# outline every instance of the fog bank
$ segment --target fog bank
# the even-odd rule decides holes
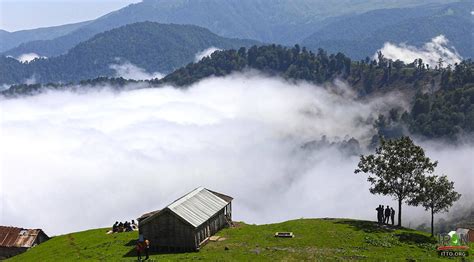
[[[215,47],[210,47],[208,48],[197,53],[196,53],[194,62],[198,62],[204,58],[205,57],[210,57],[212,54],[213,53],[217,51],[219,51],[223,50]]]
[[[37,55],[39,54],[33,53],[26,53],[14,58],[17,60],[23,63],[31,62],[32,61],[37,58],[46,58],[48,57]]]
[[[354,137],[366,145],[373,134],[369,119],[395,106],[407,107],[400,94],[394,93],[381,97],[359,101],[342,82],[327,88],[304,83],[294,84],[253,74],[236,74],[227,77],[206,79],[185,90],[170,88],[129,90],[120,93],[104,90],[81,93],[50,91],[37,96],[0,101],[1,118],[0,123],[0,193],[2,205],[0,224],[44,229],[51,235],[111,225],[114,221],[135,219],[143,213],[159,209],[200,185],[234,197],[234,219],[254,223],[268,223],[303,217],[347,217],[365,219],[375,219],[375,207],[379,204],[396,204],[390,198],[370,195],[365,175],[353,173],[359,157],[349,155],[333,147],[324,147],[310,150],[301,148],[303,144],[326,135],[331,142]],[[449,148],[427,143],[429,156],[440,161],[439,170],[455,180],[457,188],[463,193],[472,191],[473,168],[471,163],[473,147]],[[422,208],[407,209],[404,215],[425,214]]]
[[[434,69],[438,64],[440,58],[443,62],[442,66],[453,65],[462,61],[462,57],[458,53],[454,47],[449,45],[449,41],[443,34],[435,37],[429,42],[426,43],[420,48],[403,43],[397,44],[386,42],[380,50],[386,58],[394,60],[394,61],[398,59],[406,63],[412,63],[416,59],[421,58],[425,64],[429,64]],[[377,54],[375,54],[373,58],[377,59]]]
[[[144,69],[133,64],[127,61],[119,64],[114,64],[110,65],[111,69],[115,70],[115,74],[114,77],[121,77],[125,79],[142,80],[160,79],[164,77],[164,75],[158,72],[150,73],[149,73]]]

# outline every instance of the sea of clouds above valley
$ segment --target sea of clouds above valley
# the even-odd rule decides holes
[[[349,155],[333,147],[323,147],[316,150],[304,150],[301,145],[325,135],[332,141],[353,137],[366,145],[374,133],[367,120],[394,106],[407,107],[402,95],[395,93],[359,101],[342,82],[325,88],[305,83],[290,83],[278,78],[263,77],[253,73],[245,73],[219,78],[209,78],[183,90],[170,87],[132,90],[118,92],[107,89],[77,93],[66,91],[49,91],[30,97],[0,100],[0,193],[2,205],[0,224],[45,229],[47,233],[57,234],[86,229],[109,226],[115,221],[135,219],[143,213],[161,208],[199,185],[234,196],[234,219],[254,223],[268,223],[303,217],[347,217],[374,220],[376,204],[396,205],[390,198],[370,195],[365,176],[353,174],[359,156]],[[428,155],[439,162],[438,171],[447,175],[456,182],[456,188],[465,195],[459,206],[471,199],[474,173],[470,156],[474,155],[474,146],[468,145],[455,147],[434,143],[425,143]],[[416,216],[428,219],[428,215],[420,208],[407,208],[405,213],[415,224]]]

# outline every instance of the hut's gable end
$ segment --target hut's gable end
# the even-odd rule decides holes
[[[167,248],[165,247],[174,248],[179,247],[192,249],[195,248],[194,234],[193,236],[194,228],[190,224],[186,223],[179,217],[169,210],[161,210],[163,211],[151,218],[144,224],[140,225],[140,232],[143,236],[145,238],[149,239],[151,244],[152,248]]]
[[[38,245],[50,239],[50,237],[45,234],[42,230],[39,230],[39,231],[35,240],[33,243],[33,246]]]

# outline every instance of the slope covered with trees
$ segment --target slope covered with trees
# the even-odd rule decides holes
[[[409,132],[421,135],[427,138],[443,138],[453,140],[462,135],[474,133],[474,63],[470,60],[465,60],[458,64],[444,68],[431,68],[419,59],[407,65],[400,61],[387,60],[381,53],[378,60],[369,60],[353,61],[341,53],[329,55],[322,49],[314,53],[298,46],[291,49],[273,45],[269,46],[253,47],[247,50],[243,49],[216,53],[198,63],[190,64],[178,70],[158,81],[153,81],[154,84],[170,83],[179,86],[185,86],[209,76],[223,76],[235,71],[240,71],[250,69],[256,69],[267,74],[280,76],[287,79],[302,80],[320,84],[338,78],[346,81],[362,96],[395,90],[402,90],[413,98],[411,109],[405,112],[400,108],[395,108],[386,116],[381,115],[374,124],[379,133],[373,140],[378,142],[378,136],[392,137],[398,137]]]
[[[0,84],[10,84],[21,83],[32,77],[39,83],[56,82],[68,82],[105,76],[113,76],[115,72],[111,65],[129,62],[149,72],[167,73],[188,63],[194,61],[196,53],[211,47],[226,49],[255,45],[257,41],[224,38],[214,34],[206,29],[189,25],[168,25],[149,22],[132,24],[96,35],[91,39],[76,46],[66,54],[58,57],[34,60],[28,63],[21,63],[11,58],[3,57],[0,61],[1,65],[0,76]]]
[[[437,92],[432,95],[428,94],[418,94],[415,98],[412,110],[407,119],[404,119],[412,132],[422,134],[429,138],[434,138],[444,136],[453,137],[466,133],[470,133],[474,132],[474,83],[463,87],[444,90]]]
[[[415,93],[412,99],[411,109],[404,112],[398,109],[393,109],[388,116],[380,115],[375,124],[380,136],[393,137],[399,136],[403,133],[408,131],[430,139],[437,138],[452,140],[474,133],[474,63],[470,60],[466,60],[452,67],[432,69],[419,65],[414,67],[413,76],[413,90]]]
[[[217,52],[197,63],[193,63],[179,69],[158,81],[154,81],[155,84],[170,83],[179,86],[183,86],[191,84],[204,78],[210,76],[223,76],[236,71],[241,71],[249,69],[255,69],[268,74],[281,76],[288,79],[305,80],[317,83],[322,83],[338,76],[345,78],[350,75],[351,65],[351,60],[341,53],[329,55],[322,49],[317,54],[310,52],[305,48],[301,48],[297,45],[293,48],[288,48],[277,45],[258,46],[254,46],[248,49],[242,48],[238,50],[230,50],[223,52]]]

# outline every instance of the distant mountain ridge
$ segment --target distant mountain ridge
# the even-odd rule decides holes
[[[415,2],[410,0],[387,0],[383,1],[375,0],[314,0],[144,0],[143,2],[132,4],[119,10],[110,13],[88,23],[66,34],[61,34],[54,38],[31,39],[37,41],[21,41],[19,45],[9,50],[2,48],[4,54],[16,57],[25,53],[36,53],[40,55],[49,57],[61,55],[79,43],[87,40],[96,34],[131,23],[147,21],[164,23],[191,24],[207,28],[213,32],[224,37],[253,39],[264,42],[292,45],[301,41],[330,22],[342,16],[362,13],[376,9],[418,6],[429,3],[443,3],[450,2],[454,0],[420,0]]]
[[[463,1],[444,5],[432,5],[410,8],[376,10],[358,15],[347,16],[329,24],[302,41],[302,45],[314,50],[322,48],[332,52],[342,52],[355,59],[362,59],[373,54],[387,42],[391,42],[396,44],[403,43],[419,47],[439,35],[444,35],[464,58],[474,57],[474,43],[473,16],[471,12],[473,5],[471,1]]]
[[[37,59],[27,63],[21,63],[12,58],[0,57],[0,84],[13,84],[22,83],[33,77],[35,82],[41,83],[52,82],[71,82],[103,76],[113,76],[117,72],[110,66],[116,64],[131,63],[149,72],[168,73],[175,69],[194,61],[196,53],[211,47],[225,49],[236,48],[258,44],[258,41],[225,38],[217,35],[204,28],[191,25],[160,24],[151,22],[143,22],[128,25],[99,34],[71,49],[67,54],[47,59]]]
[[[16,47],[21,44],[33,41],[45,40],[49,40],[66,35],[80,28],[85,26],[92,21],[86,21],[84,22],[76,23],[50,27],[26,30],[22,30],[13,32],[9,32],[4,30],[0,30],[0,53]]]

